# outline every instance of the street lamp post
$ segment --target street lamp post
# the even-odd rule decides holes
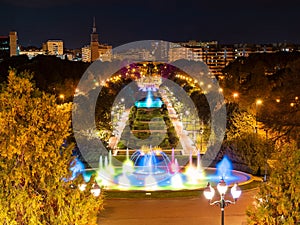
[[[238,96],[240,95],[236,92],[233,93],[234,102],[236,102],[236,98],[240,97]]]
[[[60,94],[59,97],[61,101],[61,103],[64,103],[65,95],[64,94]]]
[[[255,111],[255,133],[258,133],[258,123],[257,119],[258,113],[258,106],[262,104],[262,100],[261,99],[257,99],[255,103],[256,104]]]
[[[212,202],[215,192],[214,188],[212,188],[209,182],[206,188],[205,188],[203,193],[204,193],[205,198],[209,200],[210,205],[216,205],[220,206],[221,210],[221,225],[224,225],[224,211],[225,207],[231,204],[235,204],[238,198],[239,198],[241,194],[241,190],[237,184],[236,182],[231,189],[231,194],[234,200],[235,201],[226,200],[225,197],[226,191],[227,193],[228,186],[223,179],[221,179],[217,186],[217,189],[220,195],[220,200],[219,200]]]
[[[200,135],[200,153],[202,153],[202,136],[204,132],[204,130],[202,126],[201,127],[199,131]]]

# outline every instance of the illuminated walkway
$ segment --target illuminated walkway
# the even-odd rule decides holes
[[[120,119],[117,123],[115,128],[113,129],[118,132],[117,135],[114,136],[110,138],[109,142],[109,146],[110,148],[115,150],[119,141],[121,137],[121,135],[126,125],[126,123],[129,117],[130,110],[128,109],[124,111],[122,115],[121,113]]]
[[[106,199],[104,209],[99,219],[99,225],[176,225],[197,225],[201,224],[206,225],[220,225],[220,214],[221,216],[220,208],[216,206],[210,206],[204,196],[199,191],[199,197],[187,198],[161,199],[150,199],[147,197],[149,199]],[[251,206],[254,199],[253,197],[257,191],[257,189],[251,190],[244,190],[236,205],[231,205],[225,208],[225,225],[246,225],[246,216],[245,212],[248,206]]]
[[[195,154],[197,153],[193,142],[189,136],[188,135],[187,131],[183,129],[183,125],[178,116],[175,110],[169,100],[167,96],[161,92],[160,93],[161,95],[164,103],[167,105],[169,116],[172,122],[176,132],[179,138],[182,148],[183,148],[182,153],[184,155],[189,155],[191,151],[194,155]]]

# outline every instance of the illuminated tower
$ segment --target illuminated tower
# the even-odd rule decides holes
[[[96,29],[95,16],[93,22],[93,27],[91,35],[91,41],[90,45],[91,51],[91,60],[92,62],[98,59],[99,57],[99,50],[98,33],[97,34]]]
[[[10,56],[16,56],[17,54],[17,32],[13,31],[9,33],[9,38],[10,52]]]

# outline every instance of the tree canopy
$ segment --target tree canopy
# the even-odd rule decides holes
[[[71,175],[69,169],[72,158],[72,146],[68,147],[62,145],[70,133],[71,104],[58,105],[54,96],[41,92],[32,85],[29,73],[23,73],[17,76],[14,71],[10,71],[7,84],[2,86],[0,94],[0,204],[0,218],[1,224],[31,225],[44,224],[96,224],[97,215],[102,205],[102,197],[95,199],[88,190],[92,186],[91,182],[86,191],[82,192],[77,188],[72,188],[81,183],[83,179],[69,180]]]
[[[225,79],[221,83],[224,87],[224,92],[225,98],[229,101],[238,103],[241,108],[246,110],[257,117],[258,121],[263,123],[263,129],[271,130],[278,133],[277,137],[285,136],[294,140],[299,140],[298,136],[300,124],[299,118],[300,108],[299,100],[300,94],[299,64],[300,60],[300,53],[292,53],[280,52],[269,54],[255,54],[251,55],[247,58],[241,58],[236,60],[230,64],[224,69]],[[262,103],[258,106],[256,102],[259,98]],[[234,92],[239,93],[238,97],[233,97]]]
[[[268,182],[263,183],[256,198],[256,205],[247,211],[249,225],[266,225],[270,224],[279,225],[292,225],[299,224],[300,220],[300,188],[299,184],[300,180],[300,169],[299,165],[300,161],[300,149],[293,145],[286,145],[274,156],[271,173]]]

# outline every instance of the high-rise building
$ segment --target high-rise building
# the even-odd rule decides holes
[[[92,29],[90,45],[91,53],[91,60],[92,62],[98,59],[99,57],[99,50],[98,33],[97,34],[96,29],[95,16],[93,22],[93,27]]]
[[[43,50],[48,53],[47,54],[51,55],[62,56],[64,54],[63,45],[63,41],[61,40],[49,40],[44,44],[43,45]]]
[[[99,44],[98,51],[99,55],[99,59],[102,61],[111,61],[112,59],[112,46],[104,44]]]
[[[152,50],[151,48],[151,53],[156,60],[167,62],[168,61],[168,57],[169,43],[165,41],[152,41],[151,44]]]
[[[191,45],[187,43],[171,43],[169,49],[169,60],[170,62],[182,59],[197,61],[203,61],[202,58],[202,48],[198,45],[195,44]]]
[[[7,36],[0,36],[0,60],[5,58],[9,57],[10,52],[9,37]]]
[[[87,45],[81,48],[82,60],[82,61],[87,62],[93,62],[96,60],[107,61],[111,61],[112,57],[112,46],[110,45],[104,44],[100,44],[98,38],[98,34],[96,31],[96,26],[95,17],[93,21],[93,26],[91,36],[90,34],[91,39],[90,41],[90,45]]]
[[[89,45],[85,46],[81,48],[82,61],[85,62],[91,62],[91,49]]]
[[[17,32],[15,31],[11,31],[9,34],[9,39],[10,53],[10,57],[12,56],[16,56],[18,53],[17,36]]]
[[[0,59],[8,58],[9,57],[18,55],[18,53],[17,32],[13,31],[12,31],[8,34],[10,35],[0,36]]]

